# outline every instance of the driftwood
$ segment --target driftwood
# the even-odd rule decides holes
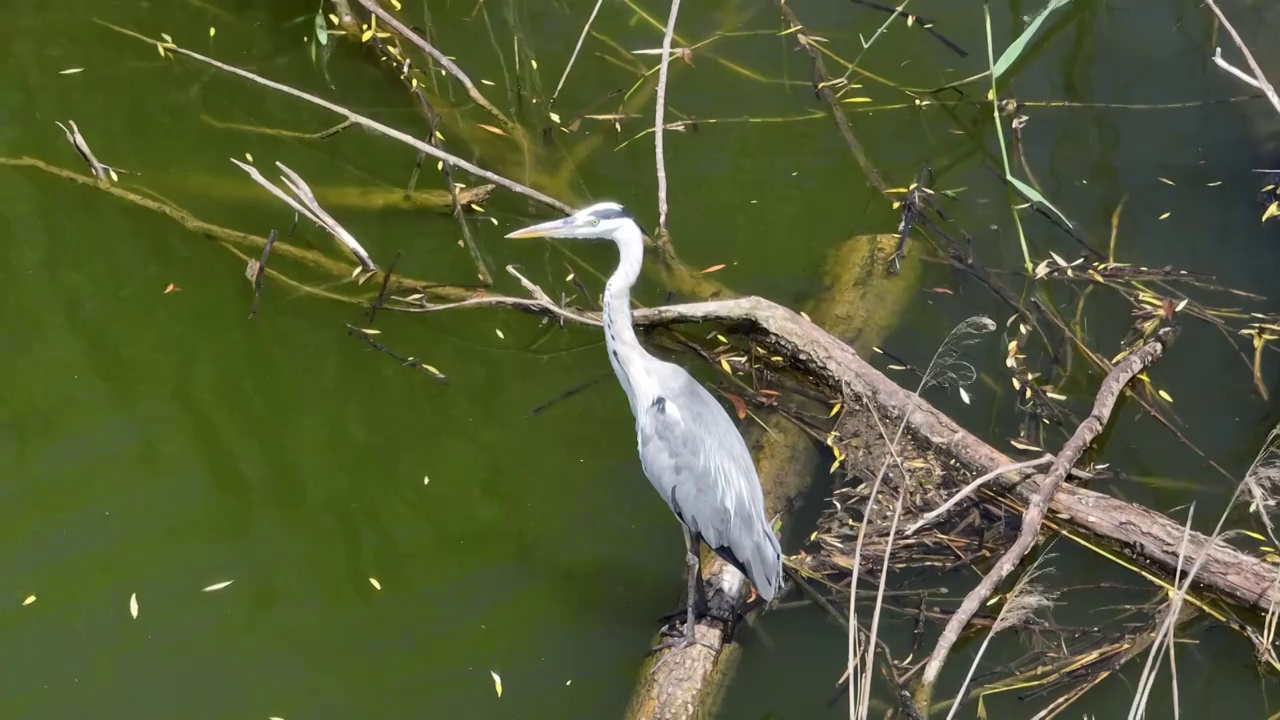
[[[690,322],[716,322],[745,326],[758,340],[785,355],[794,366],[807,372],[818,385],[844,396],[847,408],[861,408],[878,413],[883,419],[897,423],[906,415],[906,441],[926,447],[942,459],[954,461],[964,472],[977,476],[1013,464],[1013,460],[963,428],[933,406],[904,389],[864,361],[850,347],[795,312],[762,298],[748,297],[740,299],[676,305],[635,312],[635,321],[642,325],[665,325]],[[1184,538],[1184,527],[1161,513],[1084,488],[1064,484],[1055,494],[1049,508],[1055,519],[1127,549],[1136,556],[1174,575],[1181,547],[1185,556],[1195,557],[1209,550],[1199,577],[1202,584],[1247,607],[1265,612],[1272,603],[1280,603],[1275,570],[1263,561],[1220,542],[1207,549],[1208,537],[1193,531]],[[875,421],[853,414],[840,433],[859,454],[849,458],[855,467],[875,473],[887,452]],[[1040,488],[1044,476],[1026,472],[1009,474],[999,483],[1017,500],[1028,503]]]
[[[880,428],[905,421],[905,433],[895,450],[903,461],[929,456],[956,475],[958,484],[1012,465],[1016,462],[963,428],[945,414],[869,365],[849,345],[794,311],[760,297],[743,297],[635,310],[634,321],[639,326],[654,327],[688,323],[717,323],[742,331],[765,348],[785,358],[789,367],[806,375],[815,388],[843,399],[845,410],[836,430],[849,470],[866,477],[873,476],[890,455]],[[1053,494],[1048,510],[1055,522],[1092,535],[1173,576],[1181,557],[1204,557],[1197,583],[1239,604],[1265,613],[1280,597],[1275,569],[1263,560],[1191,531],[1159,512],[1085,488],[1063,483]],[[712,701],[722,684],[714,658],[719,652],[719,632],[700,626],[697,636],[713,646],[676,664],[666,685],[640,695],[647,703],[631,708],[632,717],[699,717],[698,706],[687,693],[667,691],[701,681],[704,700]],[[522,277],[533,299],[491,296],[429,308],[433,310],[462,307],[503,307],[590,324],[600,324],[596,314],[563,308]],[[997,483],[1013,500],[1029,504],[1044,487],[1045,477],[1028,468],[1006,472]],[[650,714],[665,702],[673,714]]]
[[[681,304],[634,311],[635,323],[647,327],[709,322],[741,327],[765,345],[785,356],[794,368],[805,371],[818,386],[845,397],[846,407],[870,410],[895,423],[907,415],[905,442],[921,445],[974,477],[1014,464],[1013,460],[977,437],[925,401],[898,385],[866,362],[851,347],[793,311],[763,298],[750,296],[729,300]],[[1049,508],[1054,519],[1117,545],[1172,575],[1178,566],[1180,547],[1185,558],[1207,553],[1199,583],[1246,607],[1265,613],[1272,603],[1280,604],[1275,570],[1262,560],[1218,541],[1208,548],[1208,537],[1195,531],[1184,536],[1184,527],[1162,513],[1085,488],[1065,484],[1055,494]],[[875,473],[887,452],[875,422],[852,412],[850,420],[842,425],[841,435],[856,454],[847,453],[855,468]],[[598,325],[595,315],[571,312],[545,300],[490,296],[466,302],[470,306],[502,306],[542,315],[549,314]],[[1017,500],[1028,503],[1039,489],[1044,477],[1028,472],[1008,473],[1000,483]]]

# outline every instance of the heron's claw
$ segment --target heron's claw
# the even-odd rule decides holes
[[[666,650],[670,651],[662,656],[649,670],[651,674],[664,664],[673,653],[682,651],[696,644],[715,652],[716,648],[707,643],[697,639],[694,630],[677,631],[669,626],[664,626],[659,634],[668,638],[655,646],[645,654],[645,658]]]

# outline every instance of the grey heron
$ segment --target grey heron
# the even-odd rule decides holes
[[[644,473],[683,526],[688,570],[688,592],[684,633],[675,646],[684,648],[693,642],[697,598],[703,597],[699,551],[701,541],[750,580],[765,603],[773,598],[782,584],[781,547],[765,513],[762,491],[752,458],[731,417],[706,388],[681,367],[654,357],[640,345],[632,325],[630,291],[640,275],[644,252],[643,231],[619,203],[600,202],[562,219],[541,223],[509,233],[506,238],[612,239],[619,252],[619,264],[607,282],[603,298],[603,324],[609,361],[628,399],[635,420],[639,455]]]

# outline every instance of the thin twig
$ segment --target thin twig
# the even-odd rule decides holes
[[[1235,29],[1217,5],[1215,0],[1205,0],[1205,4],[1212,10],[1229,33],[1237,47],[1241,51],[1254,75],[1255,82],[1249,83],[1262,90],[1277,111],[1280,112],[1280,97],[1273,86],[1268,80],[1251,53]],[[1225,60],[1221,60],[1221,52],[1219,48],[1215,53],[1215,62],[1221,66],[1228,67],[1233,73],[1243,77],[1243,73],[1227,65]]]
[[[1047,454],[1041,458],[1012,464],[999,468],[972,481],[937,508],[928,513],[915,523],[908,527],[903,533],[904,537],[913,535],[925,526],[934,522],[947,514],[955,505],[978,489],[983,484],[991,480],[1006,474],[1052,462],[1053,456]]]
[[[54,121],[64,132],[68,141],[89,166],[94,177],[100,180],[106,179],[108,175],[108,170],[96,157],[81,134],[75,122],[69,119],[69,128],[60,122]]]
[[[383,8],[374,0],[358,0],[362,5],[386,25],[427,54],[462,85],[469,97],[509,129],[514,127],[514,123],[484,97],[464,71],[445,55]]]
[[[667,182],[664,153],[664,119],[669,65],[672,41],[681,0],[672,0],[668,20],[665,28],[655,103],[655,143],[658,204],[659,216],[658,231],[660,236],[665,239],[667,235],[667,217],[668,213],[667,190]]]
[[[426,154],[459,167],[474,175],[518,193],[550,208],[569,214],[575,211],[571,206],[533,189],[480,167],[395,129],[316,96],[216,60],[179,46],[150,38],[146,36],[100,20],[94,20],[105,26],[132,37],[152,43],[161,43],[166,50],[200,61],[222,70],[329,110],[363,127],[398,141]]]
[[[272,229],[266,239],[261,256],[253,267],[253,275],[252,280],[254,292],[249,318],[253,319],[256,315],[259,308],[267,259],[277,238],[277,231]]]
[[[570,71],[574,64],[586,37],[601,7],[603,0],[597,0],[597,1],[589,17],[584,26],[569,60],[567,64],[548,104],[549,107],[553,106],[565,82]]]

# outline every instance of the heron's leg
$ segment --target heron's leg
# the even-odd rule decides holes
[[[695,643],[707,645],[696,640],[696,627],[697,607],[700,600],[705,608],[706,602],[701,575],[700,558],[698,551],[699,539],[682,525],[686,543],[686,563],[689,569],[686,605],[685,609],[686,621],[682,633],[668,632],[665,627],[663,633],[670,638],[650,650],[648,654],[652,654],[664,649],[682,650]],[[651,672],[657,669],[665,659],[665,657],[651,668]]]
[[[689,568],[687,602],[687,618],[685,628],[685,635],[687,640],[692,638],[694,634],[698,601],[701,600],[704,608],[706,606],[705,593],[701,577],[700,556],[698,552],[699,546],[699,539],[687,527],[683,527],[686,545],[686,563]]]

